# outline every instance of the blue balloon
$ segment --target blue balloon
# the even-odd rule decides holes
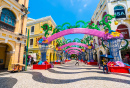
[[[112,32],[116,32],[112,30],[109,30],[110,35],[111,33]]]
[[[38,65],[42,65],[42,61],[40,61],[39,60]]]

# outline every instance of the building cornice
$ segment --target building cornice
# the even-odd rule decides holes
[[[18,37],[24,39],[28,38],[24,35],[19,35],[9,31],[3,30],[1,28],[0,32],[2,35],[2,33],[13,36],[14,37]]]
[[[43,33],[31,35],[28,36],[30,37],[35,37],[39,36],[44,35],[45,32],[43,30]]]
[[[10,1],[20,8],[23,8],[23,6],[18,3],[18,2],[14,0],[10,0]]]
[[[51,20],[51,21],[55,27],[57,26],[55,22],[54,21],[51,16],[46,16],[48,17],[41,18],[33,21],[27,22],[27,26],[33,25],[38,23],[46,21]]]
[[[21,15],[26,14],[19,9],[20,8],[23,8],[20,6],[18,6],[18,4],[21,5],[19,3],[15,4],[19,7],[19,8],[18,8],[12,4],[9,0],[4,0],[5,2],[9,4],[9,5],[13,7],[21,13],[23,14]],[[10,0],[13,1],[14,2],[14,0]],[[15,2],[16,3],[16,0]]]

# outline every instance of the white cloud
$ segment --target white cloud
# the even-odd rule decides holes
[[[86,5],[88,4],[84,4],[84,7],[88,6]]]
[[[74,5],[73,0],[69,0],[71,1],[71,5],[73,6]]]

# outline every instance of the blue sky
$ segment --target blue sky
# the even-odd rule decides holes
[[[27,16],[34,19],[37,19],[48,16],[52,16],[53,19],[57,25],[61,25],[66,22],[68,22],[72,24],[70,25],[75,25],[75,24],[78,20],[82,20],[88,22],[86,21],[90,21],[93,14],[100,0],[30,0],[29,3],[29,8],[30,14]],[[72,39],[77,38],[82,39],[84,35],[82,34],[72,34],[70,35],[66,35],[65,38],[68,39]]]

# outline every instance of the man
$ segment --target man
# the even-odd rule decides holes
[[[79,67],[79,62],[77,58],[76,60],[76,64],[74,65],[78,64]]]
[[[105,66],[106,68],[106,73],[108,73],[108,71],[107,62],[105,58],[104,57],[102,61],[103,63],[103,71],[105,74]]]

